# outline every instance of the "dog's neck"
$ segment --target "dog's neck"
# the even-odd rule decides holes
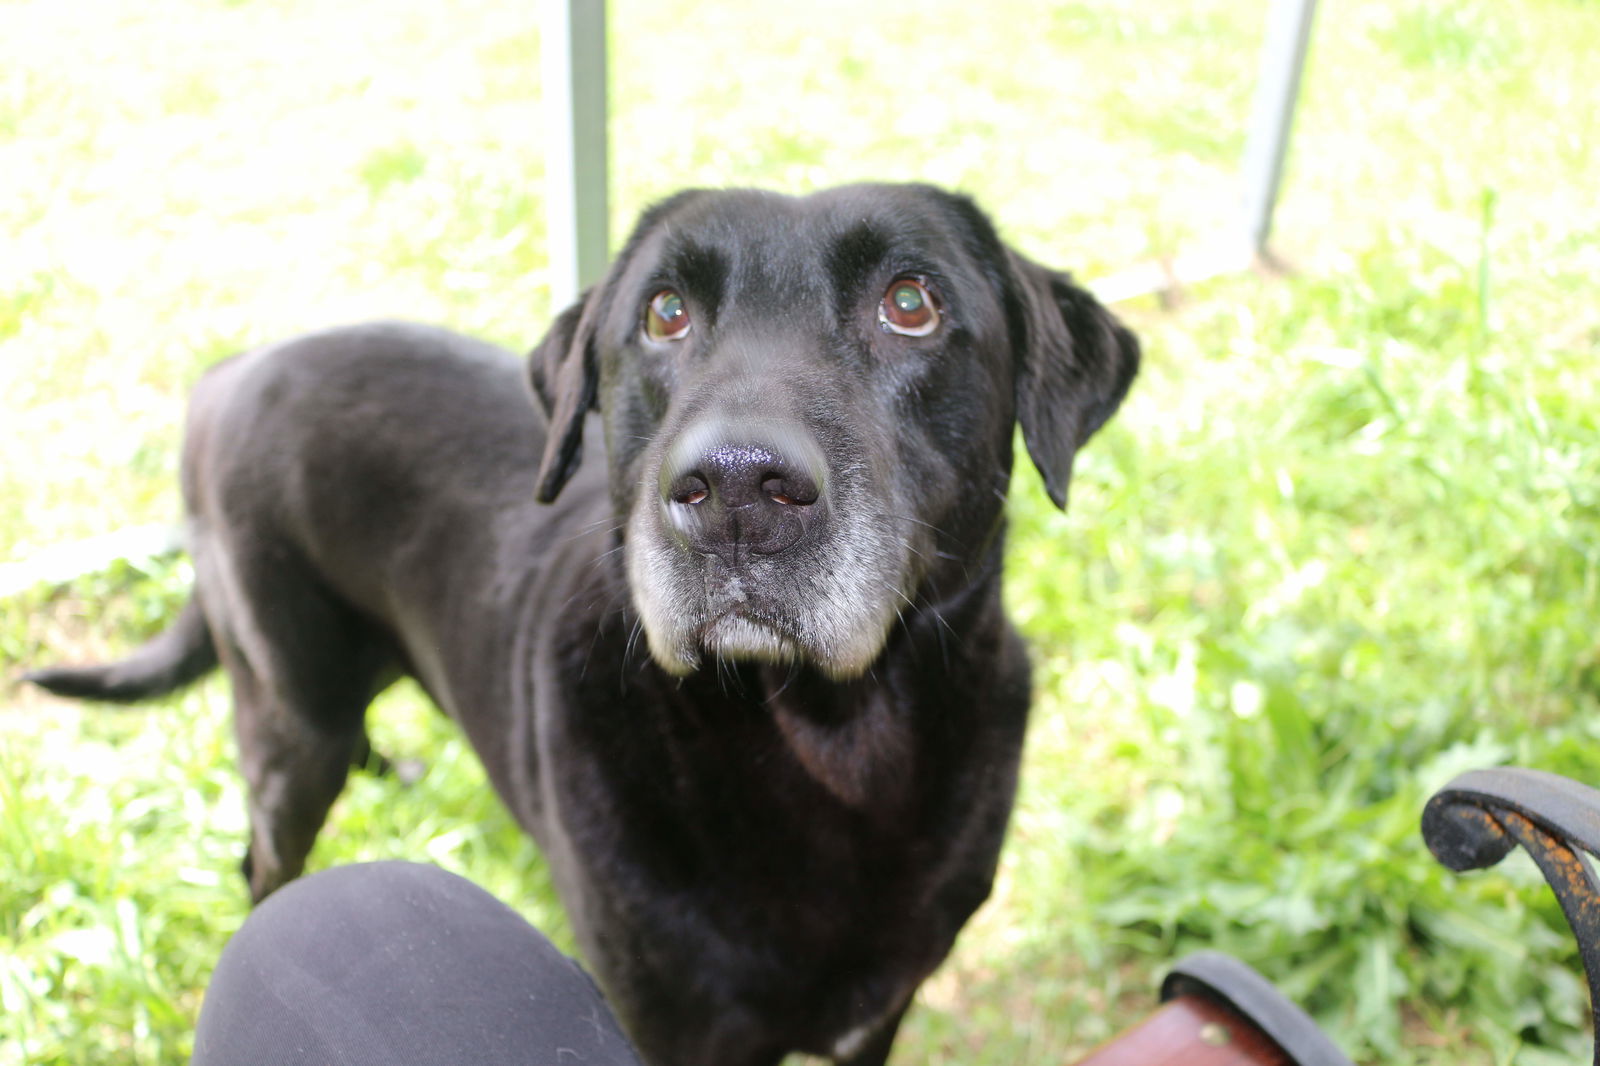
[[[916,760],[912,732],[905,717],[909,709],[897,702],[871,681],[842,683],[810,679],[781,684],[768,702],[773,719],[787,746],[807,773],[847,807],[899,812],[909,791]],[[835,689],[818,700],[816,686]]]
[[[789,750],[809,775],[845,806],[883,813],[900,812],[911,794],[920,754],[916,740],[934,724],[925,719],[950,714],[931,694],[983,690],[966,687],[956,674],[982,673],[987,661],[992,667],[997,648],[971,646],[972,634],[993,631],[996,622],[984,616],[1000,612],[997,566],[950,599],[906,612],[893,631],[883,653],[863,677],[845,682],[831,681],[812,671],[767,667],[760,672],[768,708]],[[958,716],[972,710],[959,707]]]

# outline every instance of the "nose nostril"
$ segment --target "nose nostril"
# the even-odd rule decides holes
[[[680,477],[674,481],[669,494],[674,503],[692,506],[704,502],[710,495],[709,485],[704,478],[697,474],[691,473]]]
[[[815,486],[809,479],[802,476],[792,477],[773,472],[761,481],[761,489],[770,500],[781,505],[792,506],[807,506],[815,502],[818,496]]]

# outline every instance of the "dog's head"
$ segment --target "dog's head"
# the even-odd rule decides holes
[[[1136,371],[1140,352],[1135,337],[1065,274],[1049,271],[1006,249],[982,213],[966,198],[923,186],[852,186],[798,199],[750,191],[683,192],[646,213],[606,277],[560,317],[532,355],[532,381],[551,423],[537,488],[540,500],[552,500],[577,466],[586,414],[597,408],[604,426],[614,505],[624,528],[631,589],[653,656],[668,671],[688,674],[709,657],[809,663],[835,679],[861,675],[882,651],[897,615],[954,591],[994,561],[1017,424],[1054,502],[1063,507],[1075,451],[1116,410]]]

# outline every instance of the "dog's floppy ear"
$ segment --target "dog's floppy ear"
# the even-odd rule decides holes
[[[582,454],[582,438],[586,413],[595,408],[599,373],[594,349],[595,309],[599,285],[586,291],[576,303],[564,310],[529,356],[529,377],[532,389],[548,420],[547,439],[537,478],[536,500],[551,503],[577,468]]]
[[[549,434],[537,478],[536,499],[545,503],[552,502],[576,470],[581,459],[583,430],[586,414],[597,407],[599,368],[595,344],[596,329],[609,299],[607,294],[648,236],[657,229],[668,215],[705,194],[704,190],[684,190],[646,209],[606,276],[580,296],[578,301],[559,315],[542,341],[530,353],[529,379],[534,392],[547,417]]]
[[[1078,448],[1116,412],[1138,369],[1141,351],[1137,338],[1088,292],[1074,283],[1069,275],[1043,267],[1013,252],[1008,255],[1016,299],[1012,315],[1018,364],[1015,381],[1017,412],[1027,450],[1043,476],[1048,494],[1057,506],[1065,509],[1073,459]]]

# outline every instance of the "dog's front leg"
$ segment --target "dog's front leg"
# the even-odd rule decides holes
[[[836,1060],[838,1066],[885,1066],[902,1020],[910,1004],[906,1004],[875,1029],[861,1031],[857,1034],[848,1034],[840,1043]]]

